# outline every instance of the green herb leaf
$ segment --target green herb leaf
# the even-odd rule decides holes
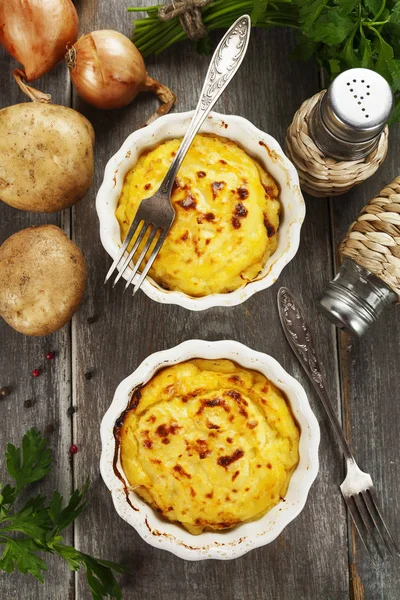
[[[60,515],[62,508],[62,502],[63,498],[58,490],[54,490],[51,501],[49,507],[49,516],[55,526],[57,522],[58,523]]]
[[[59,491],[54,491],[49,506],[46,506],[45,498],[40,495],[33,496],[18,510],[13,513],[11,509],[18,496],[19,491],[29,483],[39,480],[47,474],[50,468],[51,454],[46,446],[46,442],[35,429],[31,429],[23,436],[22,448],[17,448],[12,444],[8,444],[6,455],[6,468],[17,484],[15,488],[9,485],[0,486],[0,547],[4,548],[0,560],[0,570],[12,573],[17,569],[24,574],[29,573],[43,583],[43,574],[47,569],[46,564],[39,554],[43,552],[57,554],[66,561],[70,569],[74,571],[79,570],[83,565],[86,570],[88,583],[95,600],[110,598],[121,599],[121,592],[113,572],[124,572],[125,568],[111,562],[97,559],[82,553],[71,546],[65,546],[60,532],[70,525],[81,512],[86,504],[83,498],[89,484],[88,480],[82,490],[75,490],[63,509],[63,499]]]
[[[392,80],[392,84],[391,85],[393,92],[397,92],[400,91],[400,60],[398,59],[394,59],[390,61],[389,61],[388,65]]]
[[[397,24],[391,22],[387,24],[382,28],[382,34],[385,40],[392,46],[394,53],[395,57],[400,58],[400,24]]]
[[[54,549],[62,556],[69,566],[71,570],[76,571],[83,565],[86,570],[87,581],[91,590],[94,600],[100,600],[104,597],[110,597],[119,600],[122,598],[120,589],[113,573],[113,570],[122,573],[127,570],[123,567],[113,562],[96,559],[78,551],[74,547],[62,545],[57,545]]]
[[[340,8],[334,8],[327,14],[320,17],[313,27],[308,33],[311,38],[316,41],[322,42],[328,45],[334,45],[339,44],[345,40],[347,36],[353,32],[354,28],[354,23],[351,17],[343,14]]]
[[[395,25],[400,25],[400,3],[398,0],[394,6],[391,13],[390,18],[390,23],[397,24]]]
[[[324,8],[328,2],[328,0],[313,0],[310,2],[304,2],[304,0],[297,0],[297,4],[300,6],[299,17],[299,22],[304,25],[304,30],[306,34],[311,27],[312,27],[320,15]]]
[[[336,0],[336,4],[339,5],[341,10],[342,14],[346,15],[352,12],[355,8],[359,6],[361,0]]]
[[[51,454],[50,450],[46,448],[47,442],[43,439],[38,431],[34,429],[30,429],[24,436],[22,442],[22,458],[21,455],[21,449],[16,447],[12,444],[7,444],[6,461],[6,467],[9,474],[15,481],[17,485],[17,494],[28,484],[40,480],[50,471],[51,459]]]
[[[380,9],[382,4],[382,0],[364,0],[365,5],[369,10],[372,14],[374,16],[377,14]]]
[[[83,555],[83,561],[86,568],[87,579],[93,595],[94,600],[101,600],[106,593],[117,600],[121,600],[122,596],[121,592],[111,568],[100,561],[97,561],[86,555]]]
[[[9,506],[13,504],[15,500],[17,495],[16,488],[12,487],[8,484],[3,488],[2,489],[0,485],[0,519],[1,517],[1,511],[4,507]]]
[[[12,555],[12,553],[10,552],[8,547],[6,547],[3,552],[3,554],[0,559],[0,569],[6,572],[10,573],[14,572],[15,567],[14,566],[14,561]],[[3,544],[6,543],[0,539],[0,543]]]
[[[334,76],[338,75],[341,71],[340,65],[340,61],[336,59],[329,59],[328,62],[330,68],[330,72],[332,76]]]
[[[399,99],[396,104],[389,120],[389,125],[400,122],[400,99]]]
[[[250,14],[252,24],[254,27],[264,14],[267,8],[268,2],[268,0],[254,0],[253,4],[253,8]]]
[[[39,557],[35,554],[42,549],[33,540],[26,538],[16,540],[7,538],[3,554],[0,560],[0,568],[10,573],[14,571],[16,566],[22,574],[30,573],[42,583],[44,583],[42,572],[47,571],[46,563]]]
[[[87,491],[88,485],[87,481],[81,492],[76,489],[73,493],[66,507],[62,510],[62,497],[57,490],[53,494],[49,509],[49,513],[54,525],[54,535],[64,529],[77,518],[86,505],[86,501],[83,501],[83,497]]]
[[[297,38],[297,44],[294,50],[290,56],[299,60],[307,61],[315,54],[318,47],[318,43],[311,40],[306,37],[301,33]]]
[[[81,558],[81,553],[71,546],[67,546],[61,543],[54,543],[54,549],[67,563],[71,571],[77,571],[80,569],[82,561]]]
[[[364,36],[362,39],[360,44],[361,60],[360,66],[364,68],[374,69],[374,62],[372,57],[372,53],[371,42]]]
[[[375,68],[377,72],[387,79],[390,84],[392,79],[390,67],[393,62],[394,55],[392,46],[391,46],[384,41],[382,37],[379,37],[379,54],[375,64]]]
[[[5,520],[6,524],[2,527],[1,531],[15,531],[26,534],[36,540],[45,541],[46,534],[51,524],[50,521],[47,508],[42,508],[45,500],[45,498],[41,496],[37,496],[28,500],[26,504],[18,512],[8,515]]]
[[[361,66],[360,61],[357,57],[354,50],[354,39],[356,30],[353,29],[353,33],[348,39],[344,47],[342,54],[343,59],[349,67],[354,68]]]

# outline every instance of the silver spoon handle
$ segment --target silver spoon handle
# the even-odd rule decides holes
[[[322,403],[329,418],[346,459],[354,461],[354,458],[328,394],[316,353],[310,329],[299,304],[287,288],[283,287],[278,292],[278,309],[281,322],[285,335],[291,347],[303,368],[309,377]]]
[[[195,136],[209,113],[238,70],[247,51],[251,27],[251,21],[249,15],[242,15],[230,28],[221,40],[212,57],[202,90],[194,115],[173,161],[166,175],[160,188],[161,192],[168,194],[171,192],[175,177],[188,150]]]

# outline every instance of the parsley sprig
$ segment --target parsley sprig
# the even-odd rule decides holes
[[[107,561],[94,558],[63,543],[62,531],[75,520],[85,507],[84,497],[88,486],[87,482],[81,491],[75,490],[65,505],[61,494],[55,490],[48,505],[44,496],[38,495],[31,497],[20,508],[14,509],[20,494],[29,484],[42,480],[51,468],[52,458],[45,439],[34,429],[30,429],[22,438],[22,448],[17,448],[12,444],[7,444],[6,459],[6,469],[16,485],[0,485],[0,554],[0,569],[12,574],[16,569],[25,574],[29,573],[44,583],[43,573],[47,571],[46,563],[43,557],[45,553],[56,554],[63,558],[72,571],[78,571],[81,567],[85,567],[88,584],[94,600],[109,598],[121,599],[121,592],[113,572],[124,572],[124,568],[117,564]]]
[[[327,71],[331,79],[347,68],[362,67],[369,68],[378,72],[388,81],[396,98],[396,107],[391,121],[400,121],[400,0],[313,0],[306,2],[302,0],[295,0],[299,10],[299,21],[301,32],[295,56],[306,59],[315,55],[320,63]]]
[[[209,31],[222,28],[227,28],[242,14],[247,13],[251,15],[253,26],[265,28],[280,27],[291,27],[298,35],[298,44],[293,56],[306,60],[314,55],[327,72],[330,80],[345,69],[356,67],[365,67],[377,71],[389,82],[396,97],[396,106],[391,121],[400,121],[400,0],[215,0],[202,9],[202,18]],[[137,7],[127,8],[132,12],[147,10],[147,18],[135,20],[134,42],[144,55],[160,52],[176,42],[185,39],[186,35],[180,24],[178,17],[168,21],[160,21],[158,17],[158,6],[145,8]],[[212,45],[207,37],[196,43],[197,50],[202,53],[209,53]]]

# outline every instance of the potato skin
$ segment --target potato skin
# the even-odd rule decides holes
[[[87,275],[86,263],[80,250],[64,233],[61,229],[53,225],[43,225],[22,230],[9,237],[0,248],[0,314],[9,325],[23,334],[35,336],[47,335],[63,327],[76,311],[83,297]]]
[[[89,121],[78,112],[63,106],[31,102],[18,104],[0,110],[0,199],[14,208],[36,212],[54,212],[73,205],[83,197],[92,185],[94,169],[93,155],[94,131]]]

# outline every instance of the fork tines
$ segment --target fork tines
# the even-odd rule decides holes
[[[129,275],[124,291],[129,287],[138,273],[141,265],[158,233],[160,233],[159,237],[147,261],[139,275],[138,281],[134,285],[133,295],[136,293],[142,284],[159,252],[162,245],[167,235],[169,228],[167,230],[156,226],[152,223],[146,222],[141,218],[136,216],[131,225],[117,256],[111,266],[105,278],[105,283],[109,280],[114,271],[119,270],[113,283],[113,288],[126,271],[145,236],[149,231],[149,236],[144,245],[136,264],[132,266],[132,271]],[[126,254],[127,250],[136,233],[138,234],[130,251]]]
[[[353,494],[349,496],[343,495],[350,514],[362,541],[366,549],[373,559],[375,555],[373,548],[382,560],[388,552],[390,556],[400,556],[400,551],[389,530],[383,518],[378,505],[378,501],[375,488],[370,486],[369,488]]]

